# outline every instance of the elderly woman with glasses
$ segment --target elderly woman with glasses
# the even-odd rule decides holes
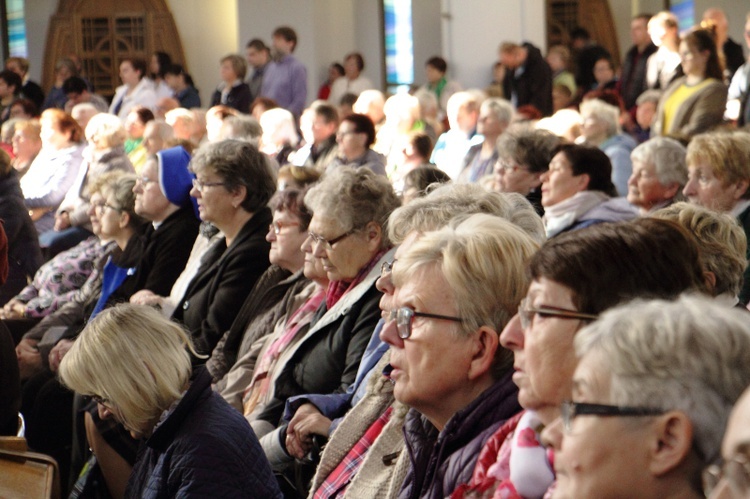
[[[268,254],[270,245],[265,238],[273,218],[267,205],[276,190],[275,176],[262,155],[255,146],[243,141],[223,141],[201,149],[191,162],[190,168],[196,176],[191,193],[196,200],[201,220],[212,224],[224,234],[224,240],[214,245],[203,258],[202,264],[173,313],[173,318],[182,322],[190,332],[197,351],[202,354],[210,354],[225,331],[229,329],[242,304],[258,279],[269,266]]]
[[[603,224],[573,233],[567,233],[547,242],[531,260],[529,267],[531,282],[519,310],[500,335],[500,343],[515,354],[513,382],[519,387],[519,402],[526,411],[503,426],[490,438],[480,454],[471,482],[455,492],[452,497],[472,497],[469,492],[484,491],[491,497],[491,491],[505,491],[512,497],[542,497],[556,478],[545,450],[540,444],[540,430],[558,417],[560,404],[571,396],[573,372],[576,364],[573,341],[578,331],[602,312],[624,300],[645,296],[672,298],[687,290],[705,291],[706,287],[697,244],[687,231],[673,222],[651,219],[641,219],[630,223]]]
[[[702,470],[720,458],[721,439],[731,408],[750,382],[750,331],[745,312],[730,310],[705,298],[683,297],[672,303],[659,300],[631,303],[607,312],[600,320],[580,331],[574,342],[578,365],[573,376],[572,398],[562,404],[561,418],[544,431],[544,439],[554,448],[557,479],[555,497],[590,499],[608,497],[660,497],[699,498],[708,496],[721,475],[716,466],[704,471],[706,496],[700,486]]]
[[[389,215],[400,203],[386,177],[377,175],[367,168],[342,167],[330,172],[305,195],[305,204],[313,213],[303,250],[311,257],[320,260],[330,282],[307,333],[284,351],[276,366],[276,373],[268,373],[277,377],[273,395],[267,401],[257,404],[247,415],[258,435],[267,435],[260,440],[273,463],[276,455],[283,461],[290,458],[280,446],[284,444],[286,425],[279,426],[287,397],[309,393],[328,393],[345,390],[354,380],[360,360],[374,327],[380,317],[378,305],[380,294],[375,285],[382,263],[393,258],[386,223]]]
[[[388,374],[394,384],[393,393],[396,401],[412,408],[404,421],[405,455],[408,469],[398,497],[444,497],[469,476],[479,450],[488,436],[503,422],[519,411],[516,387],[512,384],[511,352],[500,347],[498,333],[513,315],[527,282],[524,264],[538,250],[538,242],[508,220],[479,213],[468,218],[458,219],[442,230],[426,234],[412,245],[394,264],[392,277],[395,288],[392,305],[379,337],[391,347]]]
[[[516,192],[526,197],[536,209],[540,216],[545,213],[541,203],[542,196],[541,189],[541,175],[548,170],[556,148],[560,143],[560,139],[555,135],[545,130],[531,130],[523,128],[512,128],[498,138],[497,147],[499,157],[494,167],[493,189],[500,192]]]
[[[188,333],[153,309],[127,304],[107,310],[89,324],[62,363],[60,371],[62,380],[70,389],[95,399],[100,417],[112,418],[122,424],[133,436],[145,440],[124,492],[124,497],[238,497],[252,493],[258,497],[280,498],[281,494],[256,438],[246,421],[211,389],[211,377],[203,368],[191,368],[191,354],[196,355]]]

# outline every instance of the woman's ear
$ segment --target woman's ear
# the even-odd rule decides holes
[[[378,250],[381,246],[382,241],[383,237],[383,229],[377,222],[371,221],[365,226],[364,233],[365,231],[368,247],[369,249],[374,252]]]
[[[652,429],[653,433],[647,438],[651,438],[649,471],[655,476],[661,476],[669,473],[684,462],[693,448],[693,426],[687,415],[678,411],[671,411],[663,415],[657,416]]]
[[[495,355],[499,346],[499,334],[494,330],[487,326],[482,326],[473,336],[471,340],[474,342],[472,352],[472,357],[468,376],[469,380],[473,380],[482,377],[491,371],[495,359]]]
[[[130,214],[126,211],[123,210],[120,214],[119,226],[122,230],[123,229],[129,226],[131,219]]]
[[[588,190],[590,182],[590,176],[587,174],[581,174],[574,178],[578,178],[578,183],[577,185],[579,189],[579,193],[580,192]]]
[[[242,205],[242,204],[246,198],[247,194],[247,189],[245,185],[240,185],[229,191],[232,198],[232,204],[234,208],[237,208]]]

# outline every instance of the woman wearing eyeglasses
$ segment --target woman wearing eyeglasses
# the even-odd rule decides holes
[[[736,448],[726,448],[724,467],[713,465],[721,456],[722,435],[732,407],[750,382],[750,326],[745,312],[730,310],[706,297],[681,297],[676,303],[658,300],[633,302],[605,313],[600,320],[580,331],[574,343],[578,364],[574,374],[571,400],[563,404],[562,416],[544,431],[544,439],[554,450],[557,481],[555,497],[589,499],[609,497],[672,498],[748,497],[747,470]],[[722,475],[725,479],[722,487],[713,490]],[[731,490],[742,493],[737,495],[725,494]]]
[[[515,192],[525,196],[534,207],[540,216],[545,213],[541,203],[541,177],[548,169],[556,147],[560,144],[560,140],[556,135],[544,130],[536,130],[516,129],[512,128],[500,136],[497,143],[498,159],[494,166],[493,189],[499,192]]]
[[[505,491],[512,497],[542,497],[554,480],[554,472],[540,438],[541,429],[559,416],[561,403],[571,397],[572,376],[576,363],[573,341],[578,331],[605,310],[625,300],[641,297],[672,298],[687,290],[705,292],[706,286],[696,243],[686,230],[672,222],[652,219],[640,219],[633,222],[598,225],[581,231],[566,233],[548,241],[529,262],[531,281],[526,296],[517,313],[501,333],[500,344],[514,353],[514,381],[519,389],[519,402],[526,411],[503,426],[490,438],[480,454],[471,482],[454,493],[454,498],[473,497],[467,492],[481,490],[492,496],[492,491]]]
[[[427,234],[412,244],[393,266],[392,280],[395,287],[392,309],[379,336],[390,346],[389,375],[394,384],[393,393],[396,400],[412,408],[404,422],[405,448],[398,460],[407,463],[408,471],[398,497],[446,497],[461,483],[469,478],[478,452],[486,439],[500,424],[520,411],[517,399],[517,389],[512,381],[511,353],[499,346],[498,333],[514,313],[527,283],[524,264],[538,249],[538,243],[528,234],[509,221],[486,214],[478,214],[455,220],[448,227]]]
[[[309,237],[302,246],[310,257],[320,260],[330,282],[306,334],[284,352],[277,362],[276,372],[268,375],[276,378],[274,390],[266,400],[255,405],[246,415],[259,436],[266,435],[261,441],[272,463],[292,460],[283,448],[286,425],[280,425],[286,399],[291,396],[313,393],[325,394],[344,390],[354,381],[361,357],[380,316],[379,302],[380,294],[375,285],[382,263],[391,259],[393,253],[385,225],[389,215],[400,203],[388,180],[366,168],[341,167],[329,173],[305,195],[305,205],[314,213],[308,228]]]
[[[212,223],[225,235],[224,239],[211,248],[205,256],[201,267],[190,283],[181,301],[174,310],[173,318],[182,322],[190,332],[197,351],[209,356],[225,331],[229,329],[238,311],[257,280],[270,265],[268,257],[270,245],[265,236],[273,219],[268,204],[276,189],[275,179],[263,156],[256,147],[246,142],[230,140],[208,145],[197,153],[191,163],[191,169],[196,175],[191,193],[196,200],[201,220]]]

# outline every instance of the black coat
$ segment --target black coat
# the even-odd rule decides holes
[[[8,262],[9,270],[8,279],[0,292],[0,300],[4,303],[27,285],[27,278],[32,278],[43,262],[37,232],[27,210],[16,172],[11,169],[10,173],[0,179],[0,214],[8,242]]]
[[[376,288],[374,281],[364,294],[357,300],[348,306],[330,323],[320,328],[316,328],[316,324],[328,310],[324,301],[317,311],[312,321],[308,335],[300,341],[294,354],[282,369],[276,382],[274,398],[257,418],[276,426],[280,423],[283,413],[286,399],[292,396],[313,393],[326,394],[336,392],[344,392],[355,379],[362,356],[374,329],[381,316],[379,305],[381,294]],[[347,299],[345,294],[340,300]]]
[[[485,443],[504,422],[522,410],[517,399],[518,390],[512,380],[511,370],[473,401],[454,415],[440,432],[423,416],[413,408],[407,415],[403,430],[407,449],[411,465],[398,496],[401,499],[411,499],[422,498],[437,499],[449,496],[459,485],[470,482],[476,462]]]
[[[528,51],[528,56],[522,67],[507,71],[503,83],[505,96],[516,96],[516,108],[529,104],[533,105],[545,116],[551,115],[553,110],[552,99],[552,70],[537,47],[529,43],[522,44]]]
[[[633,108],[636,104],[637,98],[647,89],[646,78],[647,59],[658,49],[653,43],[650,43],[640,54],[636,46],[631,47],[627,53],[622,65],[621,77],[619,81],[620,89],[620,93],[627,109]]]
[[[250,89],[246,83],[242,83],[233,87],[228,93],[226,105],[235,109],[245,114],[249,114],[251,101],[250,100]],[[221,90],[218,89],[213,93],[210,106],[212,107],[221,104]]]
[[[198,353],[209,355],[225,332],[229,329],[248,295],[259,278],[270,265],[269,259],[270,243],[265,239],[272,216],[269,208],[263,207],[246,223],[237,235],[231,246],[227,248],[225,239],[218,241],[204,257],[198,272],[189,285],[182,300],[174,311],[173,318],[182,321],[190,332]]]

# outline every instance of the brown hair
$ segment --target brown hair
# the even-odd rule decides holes
[[[688,290],[707,292],[707,286],[704,280],[698,245],[692,235],[678,224],[670,221],[646,218],[628,222],[599,224],[579,231],[564,233],[548,241],[531,260],[529,268],[532,279],[547,278],[567,287],[573,292],[573,301],[581,312],[598,314],[620,302],[636,298],[673,298]]]
[[[54,127],[61,133],[69,135],[69,141],[75,143],[80,143],[84,137],[83,131],[75,119],[69,114],[59,109],[46,109],[41,115],[40,120],[44,120],[47,119],[52,121]]]

